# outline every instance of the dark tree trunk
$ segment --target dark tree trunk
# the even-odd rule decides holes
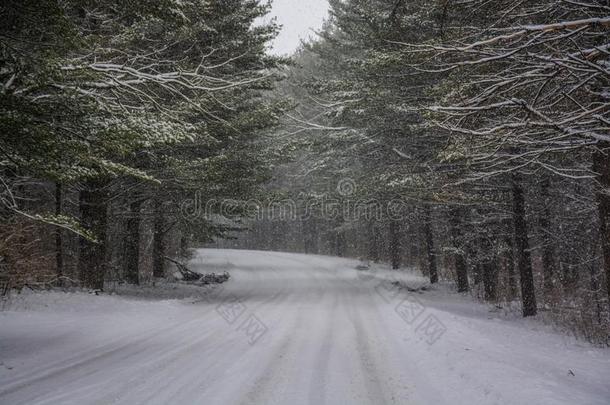
[[[346,254],[346,243],[345,232],[342,230],[337,230],[335,234],[335,251],[337,256],[340,257],[344,257]]]
[[[483,290],[485,293],[485,301],[496,301],[498,298],[498,268],[496,259],[493,254],[489,249],[487,252],[487,256],[484,263],[481,266],[483,282]]]
[[[497,265],[492,242],[486,237],[484,237],[481,244],[484,254],[484,260],[481,266],[482,274],[482,278],[484,289],[484,299],[487,301],[497,301],[497,284],[498,274]]]
[[[462,249],[460,240],[462,232],[461,229],[462,223],[462,209],[459,207],[453,209],[450,215],[451,217],[452,238],[454,251],[454,263],[455,267],[457,288],[458,292],[465,292],[469,291],[469,286],[467,268],[467,264]]]
[[[465,292],[469,291],[469,287],[467,273],[467,265],[463,254],[456,254],[455,260],[455,264],[457,277],[457,288],[458,292]]]
[[[127,282],[131,284],[139,284],[139,269],[140,237],[140,231],[139,231],[141,219],[140,210],[141,210],[142,200],[138,200],[130,203],[130,211],[128,214],[126,222],[125,249],[125,277]]]
[[[180,238],[180,254],[183,258],[188,256],[189,242],[189,237],[185,230],[182,230]]]
[[[513,179],[513,211],[514,229],[517,259],[520,279],[523,317],[533,316],[537,314],[537,307],[530,250],[525,211],[525,203],[524,192],[520,182],[519,176],[515,175]]]
[[[424,205],[424,230],[426,245],[427,256],[429,277],[432,285],[438,282],[438,274],[436,260],[436,255],[434,247],[434,242],[432,228],[432,222],[430,206],[428,205]]]
[[[479,257],[480,247],[476,244],[476,240],[472,242],[467,244],[466,249],[465,247],[466,252],[468,271],[469,276],[475,286],[478,286],[482,281],[482,268]]]
[[[304,227],[306,231],[304,237],[305,238],[304,243],[305,253],[319,253],[317,244],[318,236],[317,222],[316,222],[315,218],[307,218],[304,223]]]
[[[390,220],[389,225],[389,252],[392,269],[399,269],[401,264],[400,255],[400,244],[401,246],[400,238],[400,234],[399,223],[395,220]]]
[[[154,204],[154,221],[153,228],[154,226],[153,239],[153,278],[163,278],[165,275],[164,269],[165,243],[165,220],[162,201],[155,199]]]
[[[509,300],[513,300],[517,295],[517,279],[515,270],[514,249],[513,239],[510,235],[505,238],[505,242],[507,246],[507,250],[505,256],[505,263],[508,279],[508,296]]]
[[[591,263],[588,265],[590,274],[590,290],[593,295],[593,301],[595,305],[595,311],[596,319],[597,323],[601,325],[603,321],[602,313],[603,315],[602,301],[600,298],[600,292],[603,290],[600,287],[600,269],[595,264]]]
[[[606,278],[607,293],[610,299],[610,154],[610,142],[603,142],[598,145],[600,149],[594,156],[594,169],[598,174],[597,178],[602,188],[598,194],[598,210],[599,216],[602,251],[604,259],[604,267]]]
[[[422,253],[422,249],[420,245],[421,244],[414,240],[416,236],[410,241],[408,251],[409,249],[409,254],[410,260],[409,264],[413,265],[417,264],[420,260]],[[435,258],[436,260],[436,255]]]
[[[498,274],[495,260],[490,260],[483,264],[483,280],[485,296],[485,301],[497,301],[497,276]]]
[[[62,277],[64,276],[63,269],[64,271],[63,258],[63,250],[62,231],[60,227],[55,228],[56,262],[56,273],[58,280],[59,285],[62,285]],[[55,214],[58,216],[62,215],[63,208],[62,199],[62,186],[60,183],[56,183],[55,188]]]
[[[551,222],[550,200],[549,191],[550,183],[547,177],[543,181],[541,189],[541,193],[543,198],[543,205],[542,212],[539,219],[539,224],[542,235],[542,262],[544,281],[544,290],[546,294],[549,294],[553,289],[555,283],[554,280],[554,273],[555,265],[554,260],[555,254],[553,241],[549,240],[550,236],[552,232],[550,228]]]
[[[369,219],[368,224],[368,259],[374,262],[378,262],[380,260],[379,247],[379,241],[378,232],[375,225],[375,221]]]
[[[79,249],[79,259],[78,264],[80,279],[84,288],[88,288],[102,290],[104,286],[104,282],[106,267],[106,236],[107,214],[107,197],[105,189],[106,183],[99,181],[90,181],[84,185],[84,189],[80,193],[79,199],[81,222],[84,228],[93,233],[98,241],[94,242],[80,236]]]

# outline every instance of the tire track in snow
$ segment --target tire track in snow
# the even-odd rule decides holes
[[[309,403],[314,404],[326,404],[327,386],[329,382],[328,377],[329,365],[334,344],[333,335],[334,328],[336,324],[336,318],[338,303],[337,297],[335,295],[332,305],[331,312],[325,322],[325,330],[324,335],[319,345],[313,366],[311,370],[309,389],[308,392]]]
[[[372,403],[389,403],[386,398],[386,392],[380,379],[383,374],[380,371],[371,348],[372,339],[368,328],[363,327],[363,322],[360,313],[361,307],[361,303],[355,303],[347,302],[344,306],[346,310],[347,316],[351,324],[355,338],[356,350],[358,354],[360,369],[360,375],[367,393],[368,400]]]
[[[296,311],[296,316],[292,317],[293,321],[292,326],[288,328],[288,333],[285,333],[278,344],[266,355],[267,359],[261,371],[253,380],[252,384],[253,388],[246,392],[240,402],[241,404],[268,403],[262,400],[274,394],[274,391],[269,392],[271,388],[278,388],[277,386],[273,387],[271,385],[274,381],[278,379],[278,374],[287,360],[291,347],[295,345],[295,334],[289,331],[296,331],[301,332],[299,328],[303,325],[304,311],[302,310],[305,305],[301,304]]]
[[[284,399],[278,399],[281,388],[287,388],[300,377],[299,373],[303,370],[302,358],[304,351],[310,349],[309,344],[312,330],[308,326],[312,324],[311,315],[311,306],[317,307],[322,305],[324,309],[328,309],[326,303],[327,292],[325,288],[326,281],[317,274],[320,269],[313,268],[300,260],[290,257],[285,259],[298,263],[303,267],[310,267],[304,271],[305,276],[297,288],[292,289],[288,308],[295,308],[291,311],[285,311],[284,318],[290,317],[291,321],[290,326],[283,328],[284,335],[278,348],[271,354],[267,356],[267,361],[262,373],[257,376],[253,383],[254,388],[247,392],[241,400],[240,404],[267,403],[285,403]],[[332,322],[325,322],[326,328],[332,330]],[[325,319],[333,315],[327,311],[323,311]],[[336,308],[336,298],[332,306]],[[317,287],[312,291],[311,286]],[[313,296],[315,292],[315,300]]]

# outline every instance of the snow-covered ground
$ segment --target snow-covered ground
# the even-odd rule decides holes
[[[160,298],[153,299],[154,293],[97,296],[80,293],[32,293],[16,297],[0,316],[0,404],[386,404],[610,404],[610,350],[597,349],[552,332],[535,322],[502,317],[470,299],[441,291],[408,292],[388,282],[397,274],[379,268],[371,272],[355,270],[356,261],[329,257],[253,251],[200,250],[190,266],[199,271],[229,271],[233,278],[218,289],[163,289]],[[400,275],[402,282],[415,288],[425,282],[419,277],[406,273]]]

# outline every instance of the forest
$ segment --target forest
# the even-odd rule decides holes
[[[275,21],[261,22],[272,6],[256,0],[4,0],[0,6],[0,280],[3,294],[26,288],[77,288],[102,292],[109,283],[149,285],[170,275],[171,259],[187,260],[191,248],[214,246],[341,256],[420,270],[432,285],[440,283],[492,305],[511,308],[525,317],[540,316],[595,344],[609,344],[610,319],[610,0],[463,0],[330,0],[330,13],[321,30],[289,57],[269,54],[269,43],[282,29]]]

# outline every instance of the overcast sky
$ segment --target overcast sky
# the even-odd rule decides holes
[[[300,42],[300,38],[306,39],[310,36],[313,36],[312,29],[317,30],[322,26],[323,21],[326,17],[328,12],[328,4],[327,0],[273,0],[273,9],[269,18],[276,17],[279,24],[283,26],[282,31],[273,44],[273,48],[272,52],[275,54],[290,54],[295,51]]]

